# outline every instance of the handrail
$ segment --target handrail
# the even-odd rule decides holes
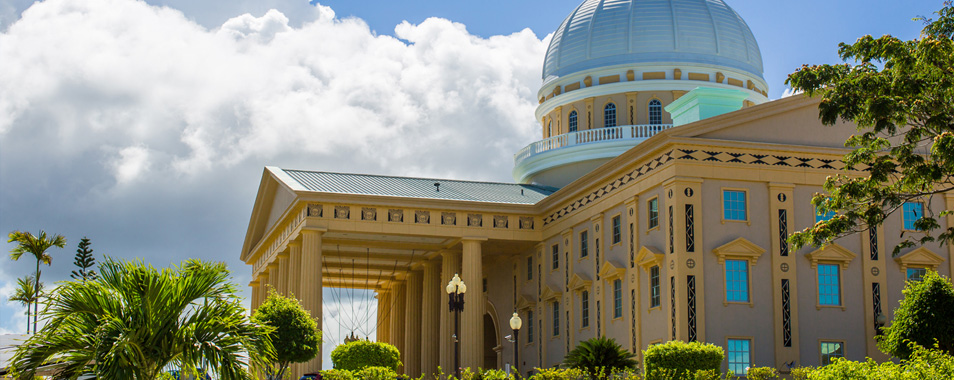
[[[598,128],[572,132],[555,136],[529,144],[514,155],[514,162],[518,163],[534,155],[556,149],[585,144],[623,140],[646,139],[666,129],[672,128],[672,124],[655,124],[651,125],[628,125],[605,128]]]

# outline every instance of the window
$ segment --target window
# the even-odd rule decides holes
[[[580,258],[584,258],[588,256],[588,231],[582,231],[580,234]]]
[[[660,267],[657,265],[650,268],[650,286],[651,290],[650,305],[651,308],[660,306]]]
[[[622,282],[619,278],[613,281],[614,301],[614,318],[621,318],[623,313],[622,308]]]
[[[528,256],[527,259],[527,281],[529,281],[533,279],[533,260],[532,256]]]
[[[560,331],[559,324],[560,323],[559,316],[560,313],[559,302],[553,302],[552,307],[552,323],[553,327],[552,334],[554,336],[558,336]]]
[[[610,103],[605,106],[604,111],[604,128],[616,127],[616,107],[614,103]]]
[[[552,269],[555,270],[559,268],[559,248],[558,244],[556,244],[552,246]]]
[[[905,202],[903,205],[903,228],[906,230],[918,230],[915,226],[915,222],[924,215],[923,208],[923,204],[919,202]]]
[[[569,114],[568,119],[568,124],[569,132],[576,132],[578,128],[578,115],[576,111],[574,110]]]
[[[818,282],[819,304],[826,306],[840,306],[840,274],[838,265],[832,264],[818,264],[817,268],[818,274]]]
[[[830,211],[826,213],[820,215],[820,211],[816,206],[815,211],[815,223],[819,223],[818,222],[830,220],[832,218],[836,215],[836,211]]]
[[[747,221],[746,204],[746,192],[739,190],[723,190],[723,219],[730,221]]]
[[[581,295],[581,327],[589,327],[589,296],[588,291],[583,291]]]
[[[659,223],[658,198],[653,198],[648,201],[647,209],[648,211],[648,229],[652,229],[658,227]]]
[[[829,342],[822,341],[820,344],[821,361],[821,365],[827,365],[831,363],[833,358],[844,358],[844,347],[842,342]]]
[[[654,99],[649,102],[648,110],[649,120],[649,125],[658,125],[662,124],[662,107],[661,103],[658,99]]]
[[[612,218],[612,240],[613,244],[621,243],[621,216],[617,215]]]
[[[744,260],[725,260],[726,282],[726,300],[729,302],[749,302],[748,277],[748,262]]]
[[[552,124],[552,120],[549,120],[547,126],[547,137],[552,137],[553,135]]]
[[[528,322],[527,320],[528,326],[527,324],[528,343],[533,343],[534,337],[534,323],[533,325],[534,318],[534,314],[533,310],[529,310],[528,313]]]
[[[926,274],[927,268],[908,268],[906,271],[906,277],[908,281],[922,281]]]
[[[747,371],[751,364],[751,341],[747,339],[727,339],[727,350],[728,370],[737,376],[743,376],[747,375]]]

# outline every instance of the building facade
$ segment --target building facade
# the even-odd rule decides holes
[[[842,238],[827,246],[794,250],[785,238],[831,215],[817,215],[809,201],[830,175],[843,172],[844,141],[856,129],[851,125],[823,126],[818,119],[818,99],[798,96],[769,101],[757,43],[742,18],[721,0],[587,0],[571,12],[554,34],[545,59],[536,117],[541,123],[542,139],[515,153],[514,184],[351,174],[265,168],[240,258],[252,267],[253,308],[260,303],[268,286],[301,299],[304,306],[320,319],[323,287],[374,289],[378,300],[377,339],[396,345],[402,354],[403,372],[415,376],[453,368],[453,315],[447,309],[444,287],[456,273],[469,287],[460,321],[460,364],[465,367],[503,368],[519,350],[519,372],[557,365],[578,342],[598,336],[609,336],[639,355],[650,345],[670,340],[705,341],[725,347],[728,356],[722,367],[741,374],[749,366],[772,366],[785,373],[790,367],[822,364],[834,357],[883,358],[874,345],[880,319],[890,320],[906,280],[919,278],[929,268],[950,276],[952,247],[930,246],[910,248],[893,257],[891,251],[923,211],[954,208],[954,194],[907,204],[878,228]],[[510,316],[516,311],[524,322],[517,342],[508,341]],[[320,369],[320,359],[295,367],[297,373]]]

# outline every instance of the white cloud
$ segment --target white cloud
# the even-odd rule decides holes
[[[48,0],[34,4],[0,35],[0,172],[0,231],[41,229],[66,235],[72,247],[83,235],[89,236],[99,257],[141,258],[160,267],[190,257],[227,261],[241,287],[250,279],[238,256],[258,181],[265,165],[318,170],[509,181],[513,153],[540,136],[533,114],[545,44],[528,29],[511,35],[482,38],[469,34],[464,25],[433,17],[417,25],[402,23],[395,28],[395,37],[374,34],[360,18],[336,19],[331,8],[318,6],[304,23],[289,23],[287,16],[277,11],[234,17],[217,28],[207,29],[176,10],[130,0]],[[49,284],[69,276],[70,247],[54,252],[54,265],[43,273]],[[0,260],[0,272],[23,273],[22,265]],[[18,332],[4,314],[0,327]]]
[[[803,93],[803,91],[799,90],[795,90],[791,88],[786,87],[783,92],[781,96],[781,98],[786,98],[794,95]]]

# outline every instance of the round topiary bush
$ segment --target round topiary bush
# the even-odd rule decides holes
[[[394,380],[398,376],[396,372],[390,368],[379,366],[371,366],[363,368],[359,371],[355,372],[355,380]]]
[[[649,347],[644,353],[644,360],[646,368],[646,379],[650,380],[661,379],[686,380],[693,379],[697,371],[713,371],[717,373],[721,373],[721,364],[724,358],[724,350],[720,347],[712,344],[695,342],[670,341],[666,343]]]
[[[331,355],[332,362],[334,368],[337,369],[356,371],[369,367],[376,366],[388,368],[393,371],[397,371],[398,367],[402,365],[399,351],[392,345],[385,343],[360,340],[336,346]]]

